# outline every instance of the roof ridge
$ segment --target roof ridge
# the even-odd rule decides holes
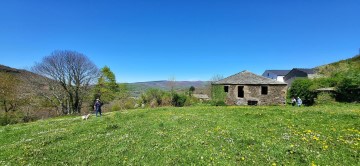
[[[248,70],[244,70],[242,71],[237,73],[229,76],[217,81],[215,81],[215,83],[225,79],[236,75],[247,71]]]
[[[227,77],[223,79],[217,81],[212,84],[238,84],[236,83],[245,84],[286,84],[286,83],[274,80],[257,74],[251,72],[246,70],[240,72]]]

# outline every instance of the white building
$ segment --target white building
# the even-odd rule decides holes
[[[286,82],[284,80],[285,75],[286,75],[292,70],[266,70],[262,75],[262,76],[272,79],[282,82]]]

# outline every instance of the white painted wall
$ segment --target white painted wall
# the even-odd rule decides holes
[[[267,72],[265,72],[265,74],[264,72],[262,76],[272,79],[282,82],[284,82],[284,78],[283,80],[284,76],[280,76]]]
[[[272,79],[276,79],[275,80],[277,79],[277,75],[267,72],[265,72],[265,74],[264,72],[262,76]]]
[[[282,82],[284,82],[284,76],[277,76],[277,79],[275,80]]]

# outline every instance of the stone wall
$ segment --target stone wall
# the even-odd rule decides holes
[[[261,92],[261,86],[265,86],[263,85],[226,85],[224,86],[229,86],[229,90],[227,96],[226,103],[229,105],[248,105],[249,100],[250,101],[257,102],[257,105],[282,105],[286,103],[286,98],[287,86],[285,85],[264,85],[268,87],[268,94],[266,95],[262,95]],[[244,97],[239,99],[238,94],[238,88],[239,86],[243,86],[244,93]]]

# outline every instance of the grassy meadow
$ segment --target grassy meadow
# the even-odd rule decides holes
[[[102,118],[92,116],[86,122],[79,117],[63,117],[23,124],[19,124],[0,127],[0,165],[348,165],[360,165],[360,105],[351,104],[343,105],[304,107],[278,106],[258,107],[216,107],[204,106],[175,108],[171,107],[151,109],[142,109],[107,113]]]

